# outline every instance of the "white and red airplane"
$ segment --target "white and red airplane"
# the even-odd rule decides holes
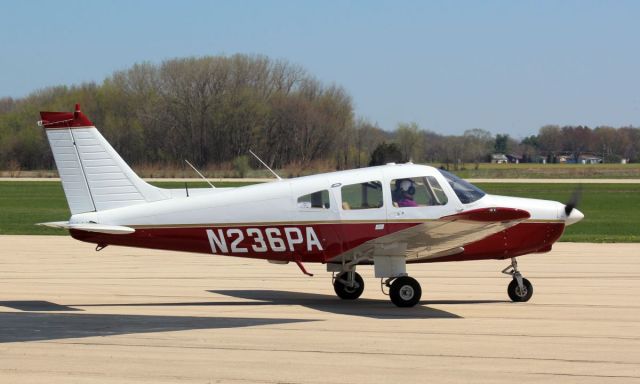
[[[391,301],[399,307],[412,307],[422,298],[419,282],[407,275],[406,264],[417,263],[511,258],[511,264],[503,272],[513,276],[507,292],[513,301],[528,301],[533,293],[532,284],[518,272],[516,257],[527,254],[549,252],[566,227],[585,217],[575,207],[575,200],[567,205],[552,201],[489,195],[467,182],[443,170],[416,164],[395,164],[321,174],[233,188],[163,189],[150,185],[137,176],[76,105],[75,112],[41,112],[41,121],[51,146],[72,217],[67,221],[42,224],[67,229],[74,239],[97,244],[96,250],[115,245],[264,259],[276,264],[295,263],[308,275],[303,263],[325,263],[328,271],[334,273],[333,285],[337,295],[344,299],[356,299],[363,293],[364,280],[356,271],[357,266],[373,264],[376,277],[388,288]]]

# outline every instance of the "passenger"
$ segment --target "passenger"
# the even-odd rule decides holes
[[[398,207],[416,207],[419,205],[414,201],[413,197],[415,193],[415,186],[412,180],[408,179],[404,179],[396,181],[396,189],[393,194],[393,200],[397,203]]]

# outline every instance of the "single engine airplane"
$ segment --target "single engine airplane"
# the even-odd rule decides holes
[[[491,195],[446,171],[428,166],[412,164],[394,164],[320,174],[234,188],[163,189],[150,185],[137,176],[76,105],[75,112],[42,112],[40,124],[46,132],[72,216],[68,221],[42,224],[67,229],[74,239],[96,244],[96,250],[115,245],[264,259],[277,264],[295,263],[307,275],[304,263],[324,263],[328,272],[333,272],[333,287],[338,297],[349,300],[356,299],[363,293],[364,280],[355,270],[360,265],[373,264],[375,277],[380,278],[383,290],[387,289],[392,302],[399,307],[412,307],[420,301],[421,285],[407,274],[406,264],[489,259],[511,259],[511,264],[502,271],[512,277],[507,292],[512,301],[529,301],[533,292],[532,284],[518,271],[516,257],[527,254],[548,252],[563,233],[565,226],[576,223],[585,216],[575,208],[576,199],[566,204],[552,201]]]

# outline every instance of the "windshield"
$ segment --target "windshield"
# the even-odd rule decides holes
[[[485,195],[485,192],[468,182],[448,172],[441,169],[438,169],[442,175],[443,175],[454,191],[455,193],[463,204],[468,204],[477,201]]]

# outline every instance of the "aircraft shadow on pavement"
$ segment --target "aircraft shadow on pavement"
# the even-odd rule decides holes
[[[71,307],[50,302],[46,301],[41,301],[31,300],[29,301],[0,301],[0,307],[6,307],[16,309],[22,311],[36,311],[40,312],[55,311],[81,311],[83,310]]]
[[[49,340],[143,333],[163,332],[187,330],[233,328],[305,322],[315,320],[279,318],[208,317],[130,315],[106,314],[35,313],[30,312],[0,312],[0,343]]]
[[[216,306],[244,306],[248,307],[255,306],[297,305],[323,312],[380,319],[396,319],[409,318],[416,319],[439,318],[461,318],[456,314],[422,305],[418,305],[412,308],[398,308],[387,300],[360,299],[356,300],[342,300],[333,295],[328,295],[285,291],[267,290],[208,290],[212,293],[242,299],[237,301],[224,300],[220,301],[185,302],[167,302],[107,304],[74,304],[73,307],[147,307]]]
[[[430,318],[460,318],[460,316],[453,313],[419,304],[412,308],[398,308],[387,300],[358,299],[354,300],[342,300],[333,295],[270,290],[210,290],[209,292],[251,301],[221,302],[220,305],[298,305],[320,311],[346,315],[383,319],[417,318],[421,319]]]
[[[416,319],[441,318],[461,318],[461,316],[442,310],[429,307],[425,304],[458,304],[489,303],[495,301],[461,301],[425,302],[412,308],[398,308],[387,300],[360,299],[356,300],[342,300],[333,295],[271,290],[208,290],[212,293],[242,300],[234,301],[227,300],[215,301],[205,301],[126,303],[92,304],[72,304],[68,307],[57,304],[45,302],[0,302],[0,306],[5,306],[23,310],[41,311],[50,310],[59,311],[64,310],[75,311],[95,307],[175,307],[208,306],[216,307],[231,306],[251,307],[256,306],[297,305],[323,312],[380,319],[396,319],[411,318]]]

